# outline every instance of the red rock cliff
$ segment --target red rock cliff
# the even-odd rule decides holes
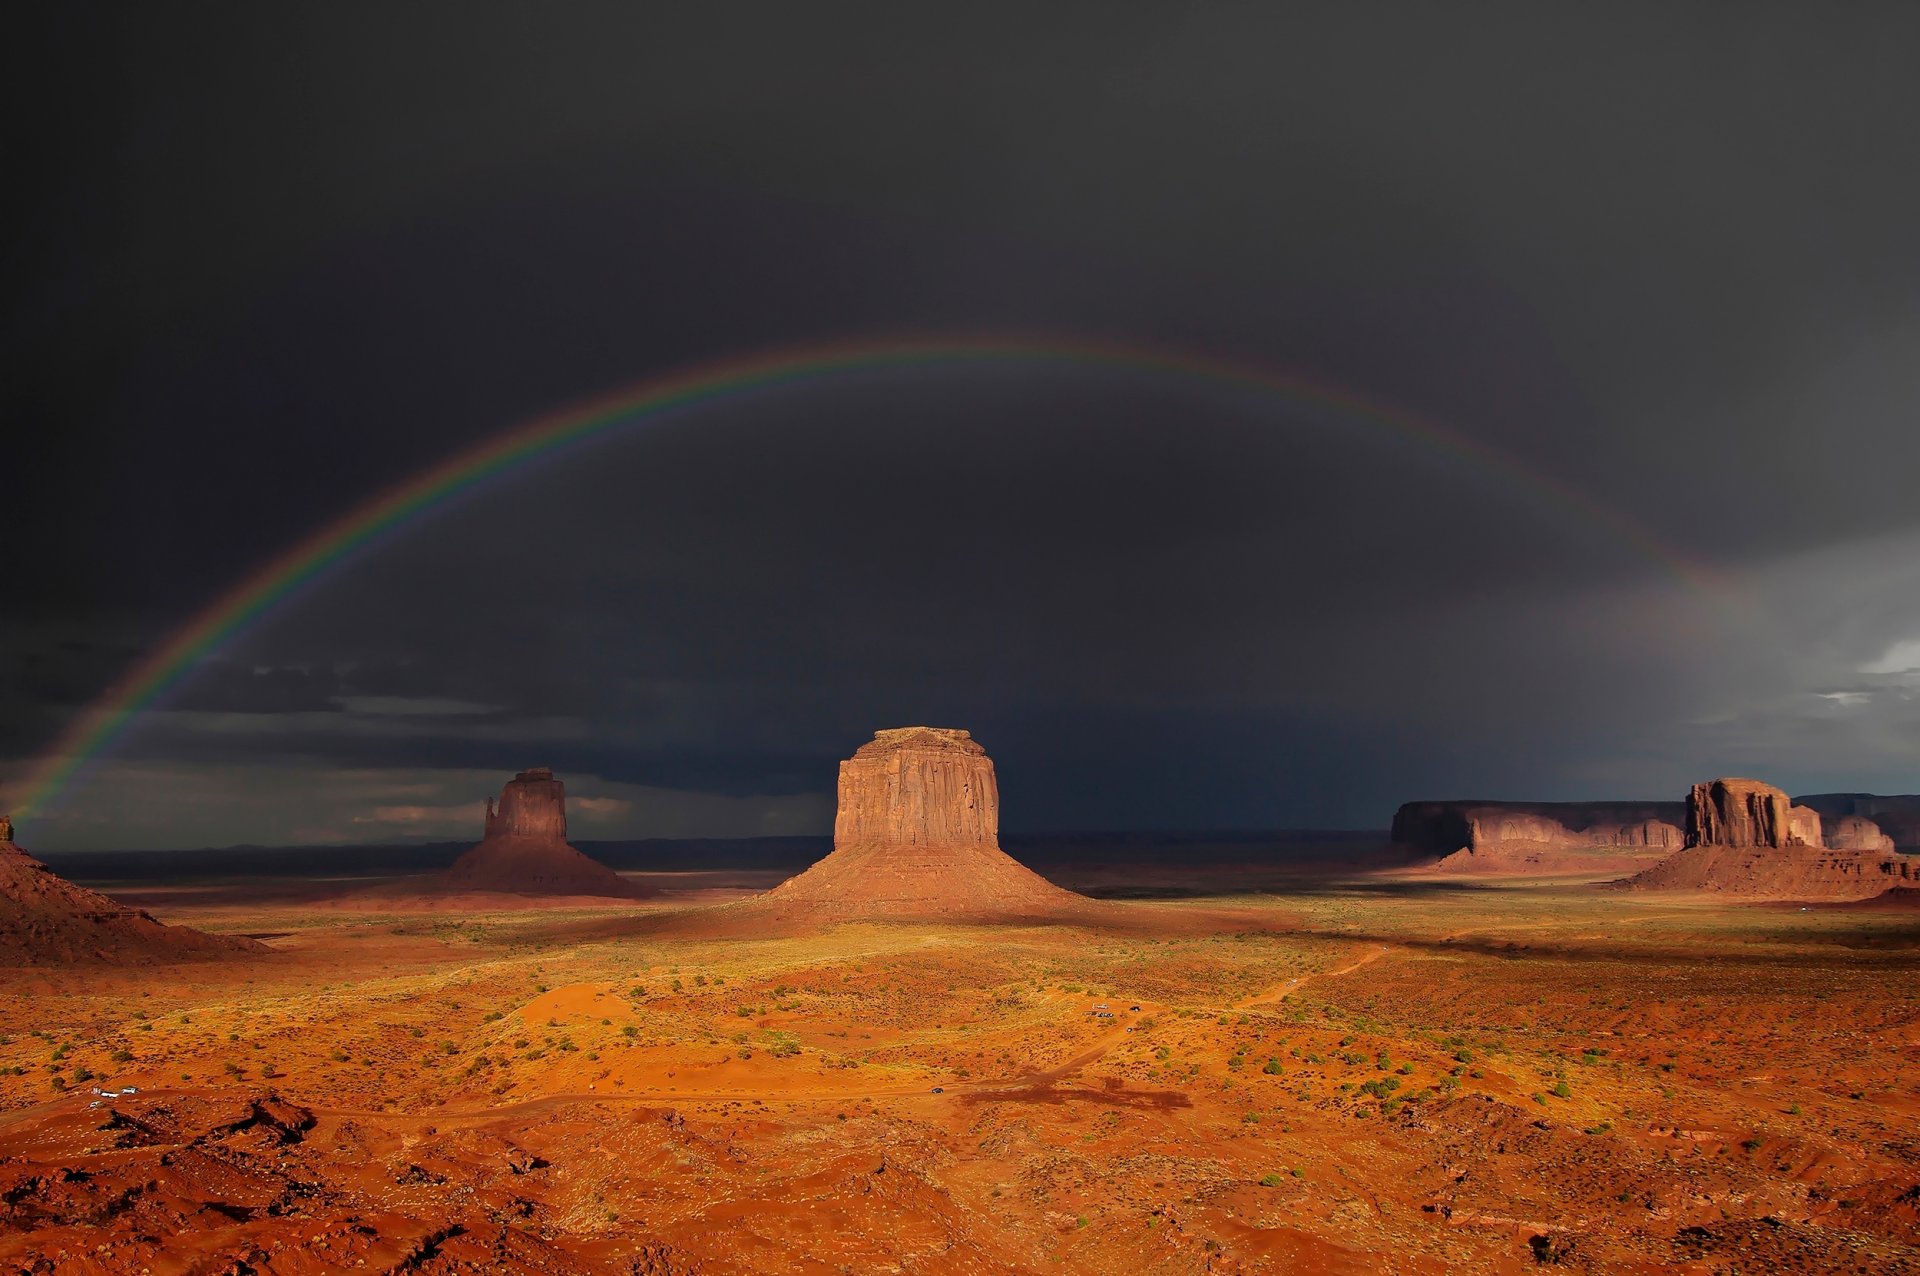
[[[964,730],[910,727],[880,731],[840,766],[834,852],[749,905],[778,915],[829,919],[916,916],[961,917],[1054,916],[1093,906],[1090,901],[1053,885],[1006,854],[998,845],[999,793],[993,765],[982,747]]]
[[[1723,778],[1694,785],[1687,801],[1686,846],[1770,847],[1779,848],[1798,843],[1814,847],[1821,846],[1820,814],[1806,807],[1795,807],[1785,791],[1759,781],[1737,778]]]
[[[840,765],[835,847],[868,843],[998,845],[999,795],[992,762],[966,730],[920,727],[883,730]]]
[[[1896,843],[1876,822],[1863,816],[1845,815],[1835,820],[1827,837],[1827,845],[1835,849],[1863,851],[1886,854],[1896,851]]]
[[[497,809],[489,799],[483,832],[486,837],[503,836],[531,837],[564,841],[567,836],[564,783],[556,779],[549,768],[533,768],[519,773],[503,787]]]

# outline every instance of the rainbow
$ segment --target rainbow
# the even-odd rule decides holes
[[[948,338],[867,340],[775,349],[694,366],[559,410],[488,439],[385,491],[291,546],[223,593],[95,699],[40,756],[15,806],[15,815],[46,807],[90,762],[111,748],[142,712],[164,699],[205,659],[296,596],[390,536],[420,523],[461,493],[511,473],[542,456],[677,412],[732,400],[757,392],[806,386],[854,374],[898,368],[926,369],[952,365],[1026,363],[1110,369],[1194,379],[1328,406],[1535,492],[1607,531],[1690,586],[1716,593],[1726,589],[1709,567],[1689,561],[1615,509],[1491,446],[1356,393],[1243,362],[1168,348],[1072,338],[989,336]]]

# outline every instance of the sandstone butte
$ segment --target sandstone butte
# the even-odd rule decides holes
[[[884,729],[840,765],[834,850],[815,865],[747,905],[787,916],[842,920],[913,917],[962,919],[1052,916],[1094,907],[1094,902],[1050,883],[1006,854],[998,845],[999,793],[992,760],[966,730],[926,727]]]
[[[654,893],[622,877],[566,842],[565,785],[545,767],[520,772],[502,788],[497,807],[491,798],[486,803],[483,839],[441,875],[441,886],[453,891],[562,896],[644,897]]]
[[[1784,791],[1754,779],[1724,778],[1693,785],[1686,805],[1686,846],[1656,865],[1631,877],[1625,884],[1632,889],[1694,890],[1770,899],[1863,899],[1913,884],[1920,875],[1920,861],[1893,853],[1885,835],[1873,840],[1854,824],[1844,825],[1846,841],[1871,845],[1825,846],[1821,818],[1813,808],[1795,805]]]
[[[0,965],[143,964],[205,958],[266,949],[255,941],[213,935],[160,922],[147,913],[71,883],[13,843],[10,822],[0,818]]]

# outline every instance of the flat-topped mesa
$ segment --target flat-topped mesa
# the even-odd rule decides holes
[[[523,770],[503,786],[497,806],[492,798],[486,800],[483,841],[465,853],[441,877],[441,886],[452,890],[518,894],[640,897],[652,894],[566,843],[565,785],[546,767]]]
[[[1819,812],[1825,820],[1837,822],[1851,817],[1870,823],[1891,840],[1895,848],[1920,853],[1920,795],[1881,795],[1862,793],[1825,793],[1796,797],[1797,803]],[[1830,844],[1839,846],[1830,837]]]
[[[1439,857],[1433,868],[1446,872],[1513,874],[1614,873],[1656,860],[1662,852],[1682,845],[1684,809],[1681,803],[1639,802],[1527,802],[1462,800],[1409,802],[1398,808],[1391,836],[1396,843]]]
[[[1006,854],[998,845],[999,794],[993,763],[966,730],[910,727],[880,731],[840,766],[834,852],[747,906],[777,915],[828,920],[913,917],[976,918],[1057,915],[1093,906],[1089,900],[1053,885]]]
[[[884,729],[840,765],[835,847],[888,843],[998,846],[999,796],[993,763],[966,730],[925,727]]]
[[[1795,807],[1785,791],[1759,781],[1739,778],[1722,778],[1693,785],[1687,801],[1686,845],[1749,848],[1780,848],[1796,844],[1821,847],[1820,814],[1806,807]]]

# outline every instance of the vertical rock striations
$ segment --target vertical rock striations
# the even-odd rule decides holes
[[[999,793],[993,765],[982,747],[963,730],[911,726],[881,731],[840,766],[834,852],[756,902],[781,913],[836,919],[907,917],[964,918],[1051,915],[1090,904],[1082,897],[1055,886],[1006,855],[998,846]]]
[[[1749,779],[1724,778],[1693,785],[1687,803],[1687,847],[1625,882],[1630,888],[1705,891],[1757,898],[1788,899],[1855,899],[1873,896],[1912,879],[1914,865],[1904,857],[1890,853],[1891,843],[1865,820],[1842,819],[1835,822],[1836,845],[1824,846],[1821,813],[1809,807],[1794,805],[1782,789]]]
[[[1733,778],[1723,778],[1693,785],[1687,801],[1686,846],[1781,847],[1788,844],[1791,800],[1784,791],[1757,781]]]
[[[921,845],[939,844],[997,846],[999,797],[993,765],[983,749],[965,730],[913,727],[882,730],[840,765],[835,847],[874,843]]]
[[[506,836],[535,838],[563,842],[567,836],[564,783],[554,778],[549,768],[534,768],[521,772],[504,786],[496,809],[492,799],[488,799],[484,830],[484,837]]]

